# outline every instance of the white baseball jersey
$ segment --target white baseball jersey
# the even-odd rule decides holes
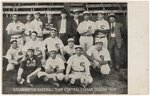
[[[31,25],[32,31],[36,31],[38,34],[38,36],[43,36],[42,30],[43,22],[42,24],[41,20],[37,20],[35,18],[31,23]]]
[[[22,31],[22,29],[25,28],[24,24],[22,22],[18,21],[16,22],[12,22],[7,25],[6,30],[8,33],[9,34],[14,34],[16,31],[18,33],[19,31],[21,35]],[[9,32],[14,32],[12,33]]]
[[[97,58],[101,59],[101,56],[104,56],[104,61],[110,61],[111,60],[110,57],[109,51],[105,48],[101,49],[103,50],[98,51],[95,46],[92,46],[87,52],[88,55],[94,57],[92,58]]]
[[[64,52],[65,53],[66,53],[70,55],[71,56],[75,53],[75,49],[76,45],[73,46],[73,48],[70,48],[69,45],[67,45],[63,48]]]
[[[32,31],[32,27],[31,22],[27,22],[25,25],[26,31],[25,29],[25,34],[28,35],[29,35],[29,32]]]
[[[91,29],[91,33],[92,31],[93,35],[96,29],[96,26],[94,22],[90,20],[86,21],[84,21],[79,24],[77,30],[79,33],[80,34],[88,31],[88,29]]]
[[[6,57],[8,60],[13,60],[17,61],[18,57],[22,55],[21,47],[20,49],[19,47],[15,49],[14,50],[11,46],[7,52]]]
[[[44,47],[42,42],[38,40],[32,41],[34,40],[31,40],[29,41],[23,46],[22,51],[24,52],[28,52],[26,51],[30,48],[33,48],[35,51],[35,55],[36,53],[36,52],[40,51],[45,50],[45,47]]]
[[[76,71],[84,71],[87,69],[85,68],[89,68],[90,64],[91,65],[89,61],[84,55],[79,56],[78,57],[76,53],[75,55],[71,56],[67,62],[68,66],[71,65],[73,70]]]
[[[47,38],[43,41],[44,46],[48,45],[47,46],[48,51],[50,51],[52,48],[61,49],[64,47],[63,42],[57,37],[54,38],[51,37]]]
[[[56,56],[55,60],[54,58],[53,60],[50,56],[49,60],[48,58],[46,62],[45,69],[46,69],[50,67],[55,68],[57,67],[59,70],[64,69],[65,69],[64,62],[60,57]]]

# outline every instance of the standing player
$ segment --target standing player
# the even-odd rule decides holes
[[[25,30],[24,34],[25,36],[25,40],[26,42],[30,40],[30,35],[32,31],[31,20],[32,22],[32,15],[30,14],[29,13],[26,17],[27,21],[25,25],[26,30]]]
[[[23,33],[25,30],[24,24],[18,20],[18,15],[17,14],[13,14],[12,19],[14,20],[12,22],[7,25],[6,30],[8,35],[11,36],[11,40],[17,40],[18,46],[23,46],[24,43],[23,38]]]
[[[84,89],[87,85],[92,83],[93,79],[91,76],[89,67],[90,65],[90,63],[88,59],[83,55],[82,54],[82,50],[83,50],[81,46],[79,44],[76,48],[76,54],[70,57],[68,61],[67,62],[68,65],[66,71],[65,79],[67,82],[70,78],[71,79],[70,83],[72,84],[76,84],[75,83],[76,80],[80,80],[81,84],[82,87],[83,85]],[[69,74],[70,72],[71,70],[71,74]]]
[[[80,45],[84,46],[83,47],[83,50],[87,51],[93,44],[93,35],[95,32],[96,27],[94,22],[90,20],[89,19],[89,12],[88,11],[84,11],[83,13],[84,21],[80,23],[77,29],[78,33],[79,31],[80,36],[80,40],[78,41],[80,41]]]
[[[94,58],[92,59],[91,59],[93,63],[92,62],[92,66],[95,70],[96,66],[98,68],[100,68],[101,73],[105,75],[108,75],[110,72],[110,68],[108,64],[109,61],[111,61],[109,52],[106,47],[105,49],[103,46],[103,42],[100,40],[96,40],[95,45],[93,46],[87,51],[87,55],[91,58]]]
[[[33,87],[33,83],[38,79],[37,74],[41,69],[41,62],[34,54],[34,49],[30,48],[29,48],[27,52],[27,55],[24,60],[23,59],[20,65],[20,67],[18,71],[17,79],[17,83],[21,85],[27,84],[27,86],[32,87]]]
[[[63,49],[63,54],[66,60],[68,60],[70,56],[74,55],[75,53],[75,49],[76,45],[74,43],[74,39],[73,38],[69,38],[68,41],[68,45],[66,45]]]
[[[43,41],[43,34],[42,30],[43,24],[40,18],[40,13],[38,12],[37,11],[34,15],[34,19],[31,23],[32,31],[36,31],[38,33],[37,38],[37,40],[42,41]]]
[[[104,14],[102,13],[98,13],[97,17],[99,17],[96,19],[99,19],[95,22],[97,29],[95,33],[96,35],[95,40],[101,40],[103,42],[103,46],[104,48],[108,48],[108,45],[107,36],[110,30],[109,25],[109,23],[105,20],[104,19]]]
[[[56,56],[57,54],[57,50],[55,49],[51,49],[50,54],[50,56],[46,62],[46,64],[44,68],[45,68],[45,72],[42,72],[42,71],[38,73],[38,77],[41,78],[46,82],[48,82],[54,84],[55,86],[59,87],[59,85],[58,81],[62,81],[64,77],[63,70],[64,72],[65,67],[64,66],[64,62],[60,57]]]
[[[11,43],[11,46],[7,52],[6,57],[8,60],[9,64],[7,66],[6,71],[11,71],[15,69],[15,65],[19,65],[19,63],[21,59],[23,56],[22,51],[21,53],[21,49],[17,44],[17,40],[13,40],[9,43]]]

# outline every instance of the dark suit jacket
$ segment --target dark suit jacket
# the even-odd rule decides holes
[[[121,47],[122,43],[122,36],[123,30],[124,32],[123,25],[120,23],[118,23],[116,22],[114,30],[116,37],[115,36],[116,42],[118,47]],[[111,31],[108,36],[108,42],[110,42],[111,38]],[[110,24],[110,26],[111,26],[111,25]]]
[[[72,36],[70,37],[75,37],[80,36],[78,32],[77,33],[77,28],[79,24],[77,26],[77,24],[74,19],[73,17],[71,20],[71,34]],[[80,17],[79,19],[79,23],[83,21]]]
[[[70,18],[67,18],[66,21],[66,33],[68,37],[71,37],[71,25]],[[57,21],[57,31],[59,32],[60,31],[61,23],[61,19]],[[59,33],[58,32],[58,34],[59,34]]]

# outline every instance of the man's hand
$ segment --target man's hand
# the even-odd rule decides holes
[[[21,82],[21,78],[22,80],[21,76],[17,76],[17,81],[20,82]]]
[[[69,79],[69,75],[65,75],[64,80],[65,78],[66,83]]]

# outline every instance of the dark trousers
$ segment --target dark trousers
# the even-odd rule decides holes
[[[120,48],[118,48],[115,38],[112,37],[109,41],[108,43],[108,49],[110,53],[110,56],[111,56],[111,63],[114,68],[116,69],[117,68],[118,69],[120,67],[120,63],[122,63],[120,61],[121,60],[121,54],[120,53],[121,52],[121,49]],[[117,67],[118,67],[118,68]]]
[[[76,34],[74,39],[74,43],[77,45],[80,45],[79,41],[80,35],[78,34]]]
[[[62,41],[65,47],[67,44],[68,37],[66,33],[59,33],[59,37]]]

